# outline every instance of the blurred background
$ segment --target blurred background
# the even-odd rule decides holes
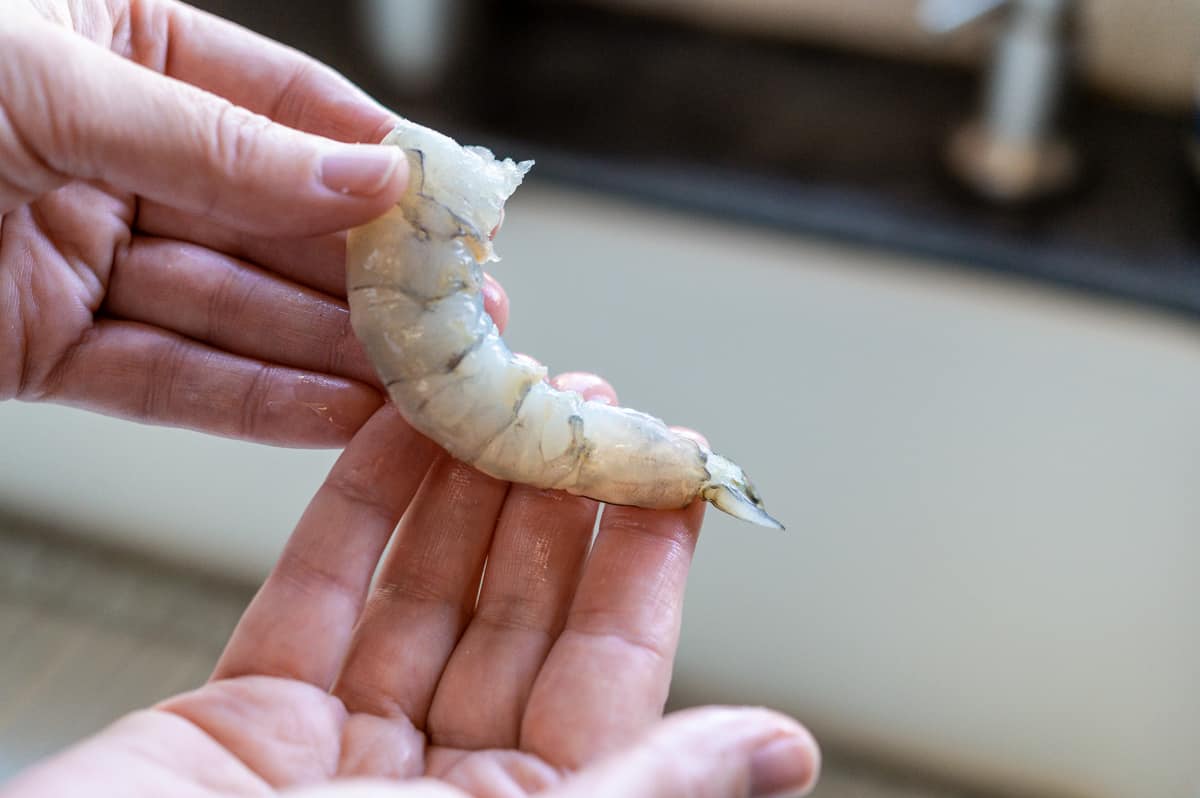
[[[831,754],[821,798],[993,796],[1200,797],[1200,201],[1194,168],[1200,5],[1193,0],[554,0],[359,0],[345,3],[211,0],[199,4],[318,56],[409,117],[538,165],[509,207],[496,272],[513,300],[509,342],[557,369],[604,373],[630,405],[696,428],[749,469],[788,533],[772,534],[710,513],[695,568],[671,704],[765,703],[799,715]],[[202,681],[257,579],[262,577],[336,453],[282,451],[91,416],[67,408],[0,404],[0,652],[0,777],[129,708]]]

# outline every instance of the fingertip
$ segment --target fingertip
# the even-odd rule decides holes
[[[616,392],[612,385],[600,376],[587,372],[565,372],[553,378],[552,384],[557,390],[568,391],[580,394],[585,400],[608,405],[616,405],[618,401]]]
[[[720,783],[722,774],[731,781],[742,785],[741,791],[753,796],[803,796],[811,793],[819,779],[821,756],[819,745],[809,730],[789,715],[764,707],[707,706],[684,710],[668,717],[659,733],[678,744],[687,742],[691,738],[702,738],[715,768],[722,768],[721,761],[730,769],[724,774],[712,773],[711,777]]]
[[[501,284],[489,274],[485,272],[482,287],[485,309],[494,322],[501,333],[506,329],[509,318],[509,299]]]
[[[209,209],[213,216],[242,231],[272,236],[314,236],[341,231],[365,224],[380,217],[397,204],[407,187],[409,178],[409,162],[400,148],[373,144],[349,144],[320,141],[316,145],[314,176],[301,190],[287,191],[283,174],[259,180],[249,189],[238,192],[225,191],[226,201]],[[286,137],[300,136],[311,142],[310,135],[289,130]]]
[[[792,722],[790,728],[779,736],[762,744],[751,754],[749,762],[751,794],[757,796],[775,796],[780,795],[805,796],[810,794],[818,782],[821,762],[820,749],[814,737],[803,727]]]
[[[820,767],[820,752],[811,734],[792,718],[766,708],[709,706],[682,710],[667,717],[636,745],[629,747],[627,756],[615,758],[607,773],[579,794],[609,794],[616,784],[626,788],[620,794],[629,794],[629,785],[638,784],[637,794],[652,798],[663,798],[682,794],[711,797],[733,795],[761,798],[809,795],[816,785]]]
[[[339,195],[367,198],[383,197],[395,203],[407,185],[409,170],[407,159],[400,148],[374,144],[337,144],[329,148],[321,157],[319,168],[319,177],[325,188]]]

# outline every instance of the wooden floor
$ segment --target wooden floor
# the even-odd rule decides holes
[[[65,540],[27,523],[0,517],[0,783],[24,766],[94,732],[126,712],[203,683],[253,591],[244,586],[188,574],[169,567]],[[828,761],[816,798],[966,798],[966,793],[938,789],[835,759]]]

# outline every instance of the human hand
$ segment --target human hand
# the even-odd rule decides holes
[[[589,555],[597,504],[589,499],[499,482],[451,459],[410,428],[388,404],[354,437],[303,516],[273,572],[246,611],[207,686],[125,718],[93,738],[18,777],[2,798],[32,795],[253,795],[462,797],[486,796],[742,798],[804,790],[815,780],[818,754],[811,737],[792,720],[762,709],[705,708],[661,719],[677,644],[685,583],[703,512],[702,502],[679,512],[606,507]],[[576,374],[559,378],[556,386],[615,401],[611,388],[598,378]]]
[[[284,445],[341,446],[383,401],[373,372],[350,329],[344,297],[344,238],[336,232],[374,218],[395,203],[407,180],[406,162],[395,148],[340,143],[381,140],[393,117],[338,75],[299,53],[171,0],[13,0],[0,13],[0,265],[0,400],[14,397],[80,405],[120,416]],[[489,309],[501,323],[507,312],[502,290],[488,282]]]

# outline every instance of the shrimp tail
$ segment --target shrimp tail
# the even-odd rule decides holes
[[[754,486],[741,468],[733,462],[715,453],[708,453],[705,466],[709,473],[709,478],[701,491],[701,496],[720,510],[732,516],[768,528],[784,530],[783,524],[766,512],[762,500]]]

